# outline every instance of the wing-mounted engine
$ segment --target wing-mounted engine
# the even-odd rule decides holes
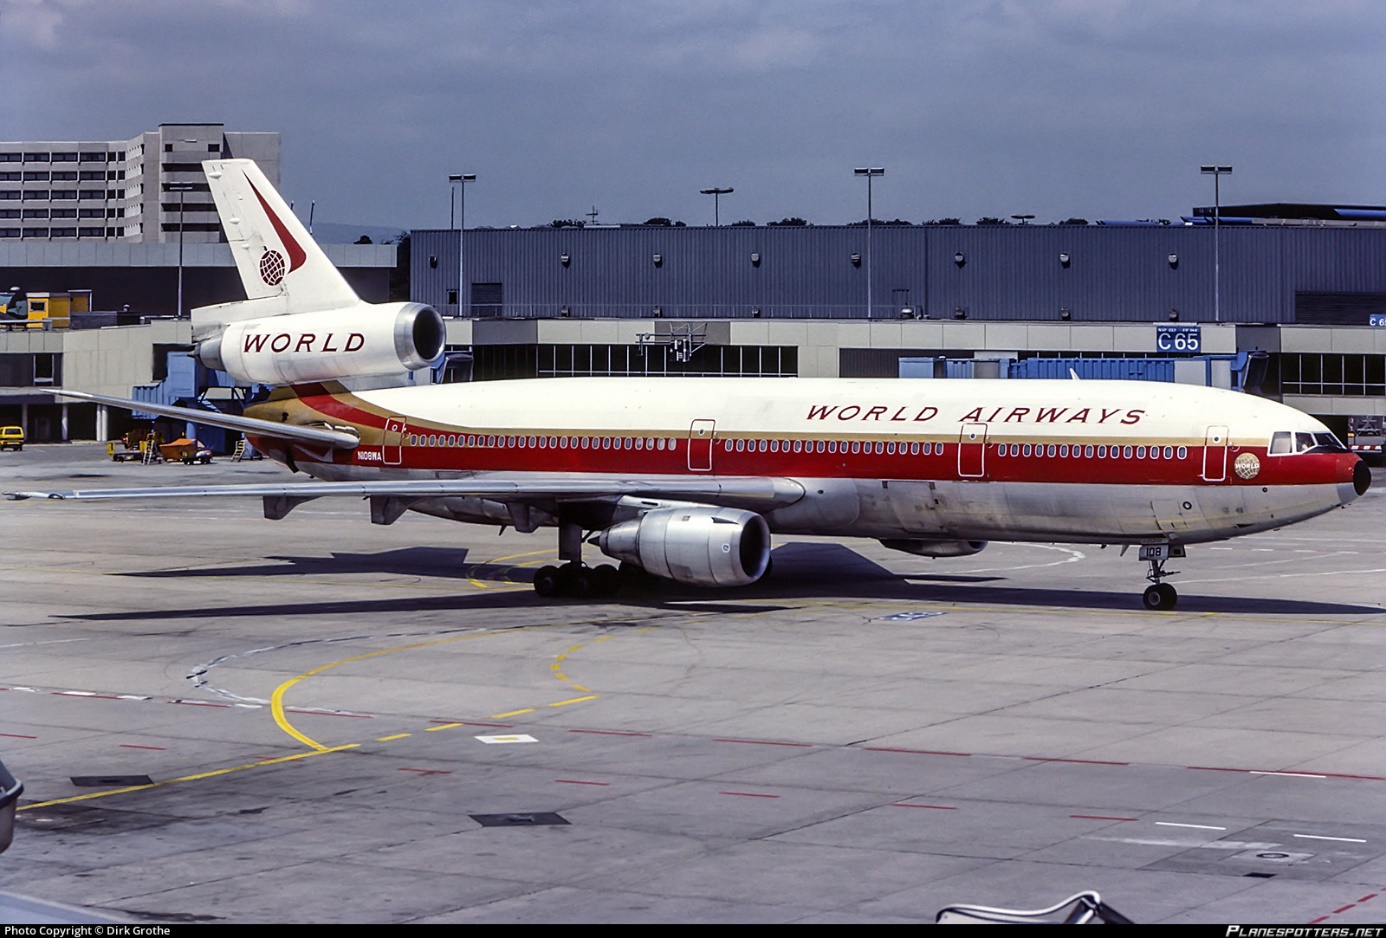
[[[238,381],[279,386],[319,381],[393,374],[421,369],[436,361],[443,351],[446,335],[442,317],[432,308],[418,303],[360,304],[351,308],[265,317],[228,323],[220,333],[200,340],[195,355],[207,367],[229,373]]]
[[[937,558],[971,556],[980,552],[988,545],[987,541],[939,539],[883,539],[879,542],[887,548],[920,556]]]
[[[769,564],[770,542],[768,525],[760,515],[746,510],[691,505],[680,507],[664,507],[650,510],[637,519],[615,525],[601,532],[597,544],[606,555],[634,564],[653,574],[682,583],[708,587],[731,587],[751,584],[763,575]]]

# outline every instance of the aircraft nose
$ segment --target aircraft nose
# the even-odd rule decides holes
[[[1345,505],[1357,499],[1368,491],[1372,478],[1371,471],[1362,459],[1345,453],[1345,457],[1339,463],[1337,490],[1340,504]]]

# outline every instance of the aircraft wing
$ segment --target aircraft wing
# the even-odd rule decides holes
[[[804,494],[803,486],[792,479],[736,476],[691,478],[678,476],[636,478],[565,473],[514,473],[503,476],[492,474],[454,479],[409,479],[355,482],[318,482],[94,489],[66,491],[17,491],[4,493],[9,500],[42,499],[109,500],[113,499],[245,496],[290,500],[295,503],[321,497],[336,496],[376,497],[387,496],[409,499],[473,496],[504,502],[567,502],[626,497],[681,500],[747,508],[763,511],[798,501]]]
[[[54,389],[54,393],[67,397],[115,406],[125,409],[185,419],[189,421],[293,442],[326,445],[339,449],[355,449],[360,442],[355,432],[323,426],[306,426],[280,423],[222,413],[217,411],[138,401],[74,391]]]

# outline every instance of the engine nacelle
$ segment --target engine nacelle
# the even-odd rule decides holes
[[[195,354],[206,367],[227,372],[238,381],[279,386],[317,381],[393,374],[425,368],[442,354],[447,333],[441,316],[432,308],[418,303],[364,304],[352,308],[260,318],[229,323],[220,334],[201,340]]]
[[[883,539],[879,542],[887,548],[916,555],[936,558],[969,556],[979,553],[988,545],[988,541],[953,540],[945,539]]]
[[[604,554],[636,565],[653,574],[682,583],[712,587],[729,587],[746,585],[759,579],[768,567],[770,552],[769,528],[764,519],[756,513],[739,509],[691,506],[659,508],[649,511],[637,519],[615,525],[601,532],[597,543]]]

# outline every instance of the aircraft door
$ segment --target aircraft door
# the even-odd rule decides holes
[[[689,429],[687,464],[690,471],[708,472],[712,470],[713,444],[715,433],[715,419],[694,419]]]
[[[1207,428],[1203,458],[1203,471],[1202,476],[1205,481],[1214,482],[1222,481],[1226,478],[1228,437],[1228,428],[1224,426],[1211,426]]]
[[[962,426],[960,433],[958,456],[958,475],[963,478],[981,478],[984,474],[984,467],[987,433],[987,425],[983,423],[969,423]]]
[[[386,465],[396,466],[402,464],[402,445],[406,422],[403,417],[387,417],[385,424],[382,443],[382,462]]]

